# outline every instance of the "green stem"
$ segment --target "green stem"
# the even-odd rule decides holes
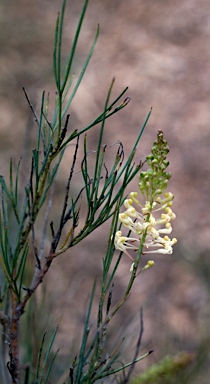
[[[143,234],[141,243],[135,260],[134,262],[132,274],[125,293],[125,297],[127,297],[130,292],[133,285],[135,279],[137,275],[137,270],[142,253],[144,244],[146,240],[147,232],[146,230],[144,234]]]

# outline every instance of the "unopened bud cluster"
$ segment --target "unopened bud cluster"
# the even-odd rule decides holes
[[[159,130],[158,132],[157,139],[154,143],[151,152],[151,154],[147,156],[146,161],[150,168],[146,171],[140,173],[139,188],[143,195],[150,201],[156,196],[162,194],[166,188],[168,184],[169,179],[171,178],[171,173],[166,171],[167,166],[168,168],[169,163],[166,157],[169,151],[169,147],[168,147],[167,142],[163,137],[163,132]]]

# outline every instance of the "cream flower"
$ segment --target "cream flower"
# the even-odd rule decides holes
[[[143,253],[151,253],[172,254],[173,250],[173,245],[177,242],[176,238],[171,239],[167,236],[172,232],[172,227],[170,222],[176,218],[176,216],[172,210],[172,201],[174,197],[171,192],[165,193],[163,198],[157,197],[150,205],[150,201],[146,201],[145,205],[142,207],[137,198],[137,192],[131,192],[128,199],[125,200],[124,205],[126,209],[124,212],[119,214],[119,220],[125,228],[129,229],[137,237],[127,237],[123,236],[122,231],[117,231],[115,235],[115,248],[127,254],[133,260],[132,256],[128,253],[127,249],[137,251],[142,241],[142,236],[146,234],[146,239],[143,245]],[[139,213],[132,204],[134,203],[142,208]],[[158,213],[160,215],[156,217]],[[160,212],[162,209],[163,213]]]
[[[133,260],[132,256],[127,252],[127,249],[131,248],[132,249],[138,250],[138,247],[136,247],[133,245],[129,243],[129,241],[134,242],[139,240],[135,238],[131,238],[123,236],[121,231],[117,231],[115,235],[114,244],[115,244],[115,248],[127,254],[129,258],[130,258]]]

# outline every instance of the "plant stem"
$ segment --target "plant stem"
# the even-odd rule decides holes
[[[10,339],[10,347],[11,349],[9,353],[10,357],[10,360],[7,366],[13,381],[13,384],[20,384],[20,372],[19,349],[18,347],[19,343],[19,324],[20,318],[24,311],[25,306],[31,296],[42,281],[50,266],[54,257],[51,253],[47,258],[44,268],[39,270],[37,269],[35,273],[35,277],[31,286],[28,290],[23,300],[19,303],[15,293],[11,289],[12,301],[12,316],[11,320]]]
[[[19,324],[20,314],[17,310],[17,304],[18,306],[17,298],[16,294],[12,291],[11,296],[12,294],[12,315],[11,324],[10,337],[11,349],[9,354],[10,356],[10,361],[8,364],[8,368],[12,378],[13,382],[13,384],[19,384],[20,382],[20,373],[19,352],[19,347],[18,349],[19,341]]]

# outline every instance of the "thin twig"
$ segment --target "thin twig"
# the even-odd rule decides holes
[[[34,119],[37,125],[40,130],[43,144],[44,152],[45,153],[46,153],[46,149],[45,144],[43,131],[41,126],[40,128],[40,122],[38,117],[32,104],[31,103],[31,102],[24,87],[22,87],[23,91],[29,106],[31,110],[34,117]]]
[[[23,91],[29,106],[31,110],[34,117],[36,123],[38,127],[39,129],[40,127],[40,125],[38,117],[32,104],[31,103],[31,102],[24,87],[22,87],[22,89]]]
[[[143,311],[141,307],[140,310],[140,330],[139,335],[136,346],[135,352],[132,363],[128,371],[127,375],[126,375],[121,383],[122,384],[126,384],[130,382],[131,381],[129,381],[134,369],[135,364],[137,357],[138,357],[141,344],[142,337],[144,329],[143,324]]]
[[[48,221],[50,212],[52,207],[52,203],[54,192],[55,179],[54,179],[50,193],[50,195],[47,206],[45,213],[44,221],[44,225],[42,239],[39,254],[39,259],[41,262],[43,255],[45,244],[47,232]],[[52,225],[51,226],[52,228]]]
[[[71,182],[73,175],[76,161],[77,157],[78,147],[79,149],[79,137],[78,135],[74,154],[73,161],[70,170],[69,175],[66,186],[66,191],[64,199],[63,208],[60,220],[60,224],[57,232],[55,235],[51,245],[51,251],[54,252],[55,252],[57,246],[61,236],[62,231],[67,220],[65,220],[65,215],[68,203],[70,186],[71,186]],[[68,121],[67,119],[67,123],[68,125]]]

